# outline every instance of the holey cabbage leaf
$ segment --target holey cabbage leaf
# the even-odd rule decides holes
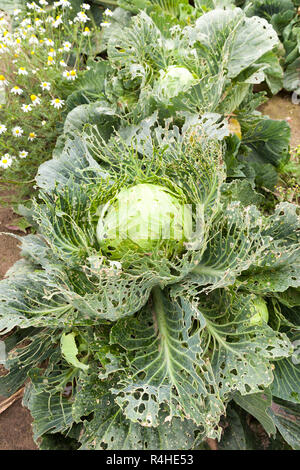
[[[141,12],[132,18],[130,25],[122,31],[122,35],[113,32],[107,44],[107,51],[109,68],[103,82],[103,94],[110,103],[117,103],[119,110],[133,116],[144,116],[153,107],[160,107],[163,112],[185,109],[200,111],[221,111],[227,113],[234,112],[253,85],[264,81],[270,67],[271,55],[275,63],[277,59],[273,52],[280,42],[272,26],[264,19],[256,17],[248,18],[242,10],[238,8],[227,10],[216,8],[198,18],[192,25],[181,28],[179,24],[168,31],[162,30],[146,12]]]
[[[197,113],[205,111],[228,113],[234,112],[254,85],[262,82],[277,71],[276,84],[270,84],[273,94],[280,90],[283,77],[277,56],[274,51],[279,44],[277,33],[266,20],[258,17],[248,18],[240,8],[227,10],[217,8],[202,15],[189,26],[183,28],[178,23],[165,31],[166,22],[157,23],[144,10],[132,17],[128,27],[122,26],[122,31],[112,28],[107,45],[107,60],[89,60],[89,69],[81,78],[82,94],[79,88],[69,98],[67,104],[70,111],[78,104],[79,109],[72,118],[73,123],[78,116],[78,125],[82,126],[84,120],[89,118],[89,114],[95,115],[95,119],[100,120],[100,113],[95,111],[95,100],[105,116],[110,113],[109,121],[115,113],[125,115],[136,122],[158,108],[163,116],[169,116],[180,110],[189,110]],[[87,83],[90,87],[87,93]]]
[[[106,51],[107,59],[89,59],[89,69],[79,79],[76,91],[67,99],[66,108],[69,113],[65,115],[64,134],[58,139],[56,153],[60,152],[60,147],[71,132],[84,130],[88,123],[95,124],[104,139],[108,141],[113,132],[124,124],[124,117],[132,126],[157,112],[160,123],[167,124],[169,118],[174,119],[179,127],[184,125],[184,115],[188,113],[198,117],[211,112],[219,117],[219,122],[232,121],[230,117],[233,113],[241,126],[240,138],[232,139],[236,136],[232,130],[221,138],[226,138],[229,157],[225,159],[229,178],[242,177],[254,180],[257,185],[273,189],[277,179],[277,170],[284,165],[289,158],[289,125],[284,121],[273,121],[253,111],[265,100],[264,92],[253,94],[253,87],[266,79],[273,94],[282,88],[283,74],[276,51],[280,41],[271,24],[259,17],[248,18],[245,12],[239,8],[224,9],[221,4],[211,11],[206,11],[215,6],[211,1],[204,14],[201,7],[192,9],[199,13],[182,26],[176,13],[173,25],[166,27],[170,13],[163,15],[161,20],[143,11],[133,16],[126,27],[122,24],[121,29],[114,28],[110,31]],[[153,3],[163,8],[167,3]],[[153,4],[142,1],[141,6]],[[172,1],[175,11],[178,5]],[[278,145],[278,135],[281,139]]]
[[[226,176],[222,143],[201,130],[199,122],[181,130],[173,124],[168,127],[154,126],[149,121],[114,134],[107,143],[92,126],[80,136],[70,137],[60,155],[40,167],[37,182],[40,188],[39,201],[34,204],[33,215],[38,233],[20,238],[23,255],[0,284],[0,329],[5,335],[7,374],[0,377],[0,394],[9,395],[27,382],[24,402],[32,414],[35,440],[43,438],[44,446],[58,435],[84,449],[193,449],[206,437],[221,438],[220,417],[226,415],[227,403],[236,396],[249,397],[272,391],[283,399],[290,395],[295,384],[296,366],[291,377],[287,366],[295,356],[294,321],[298,304],[295,293],[300,284],[299,267],[299,222],[296,208],[288,203],[279,205],[274,215],[262,215],[255,206],[244,206],[222,190]],[[110,210],[118,210],[116,203],[122,194],[130,195],[139,188],[137,199],[130,197],[131,218],[120,219],[131,228],[137,226],[141,201],[140,185],[146,185],[145,210],[141,219],[146,224],[145,214],[162,213],[164,225],[170,207],[176,206],[170,222],[177,225],[171,240],[162,237],[159,224],[152,226],[155,236],[150,243],[136,245],[132,235],[127,250],[120,250],[116,241],[120,228],[116,218],[106,217]],[[178,227],[185,221],[178,215],[185,204],[191,209],[191,228],[176,245]],[[97,237],[97,226],[101,217],[111,229],[111,220],[117,229],[115,235],[109,230],[110,246]],[[162,190],[164,194],[158,213],[156,199]],[[281,430],[287,424],[274,417],[274,430],[279,422]]]

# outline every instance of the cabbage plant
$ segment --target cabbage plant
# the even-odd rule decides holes
[[[228,178],[244,178],[255,182],[257,187],[266,187],[272,190],[277,183],[277,175],[289,159],[290,128],[286,121],[275,121],[259,114],[255,109],[265,100],[264,93],[253,94],[253,87],[266,80],[272,92],[276,93],[283,87],[283,73],[278,57],[279,38],[272,25],[262,18],[256,16],[248,18],[243,10],[215,2],[198,2],[193,10],[197,12],[192,21],[181,23],[179,17],[183,9],[176,3],[165,12],[154,13],[161,4],[143,1],[147,10],[130,17],[128,12],[120,9],[115,10],[111,18],[112,26],[104,47],[107,56],[106,60],[89,60],[89,69],[78,82],[78,90],[68,98],[67,107],[70,112],[66,117],[64,129],[65,136],[75,130],[81,131],[87,123],[96,124],[103,137],[107,140],[115,128],[119,128],[124,116],[132,125],[158,111],[160,123],[166,123],[169,118],[176,118],[177,126],[183,126],[185,113],[190,113],[196,117],[209,112],[219,115],[220,122],[225,119],[230,122],[230,117],[233,113],[240,128],[240,140],[227,135],[226,142],[229,151],[225,158]],[[170,15],[174,18],[169,25]]]
[[[242,191],[227,183],[221,141],[200,132],[199,124],[181,130],[175,125],[166,128],[147,120],[129,131],[116,133],[106,142],[94,127],[87,127],[84,134],[70,137],[61,153],[41,166],[37,179],[41,198],[34,205],[32,217],[38,233],[20,238],[23,258],[14,265],[0,284],[0,329],[4,335],[6,354],[4,365],[9,372],[0,378],[0,394],[10,395],[26,382],[24,404],[31,410],[35,440],[41,439],[41,448],[50,448],[55,444],[85,449],[198,449],[207,437],[220,439],[222,432],[220,421],[234,403],[255,415],[270,436],[279,431],[293,448],[299,447],[299,434],[290,432],[290,422],[284,418],[298,402],[294,387],[298,371],[292,360],[295,353],[294,334],[298,324],[296,311],[298,303],[296,292],[299,285],[299,223],[296,206],[288,203],[281,203],[272,215],[261,214],[256,206],[240,201],[237,195]],[[189,206],[188,228],[178,250],[178,237],[162,238],[162,233],[156,224],[148,240],[144,233],[143,246],[133,242],[134,228],[125,250],[111,229],[116,223],[116,201],[128,198],[133,227],[140,223],[143,231],[146,215],[156,222],[158,215],[172,214],[171,225],[182,224],[182,206]],[[254,322],[253,316],[258,310],[258,299],[269,311],[268,321]],[[110,245],[118,255],[112,255]]]

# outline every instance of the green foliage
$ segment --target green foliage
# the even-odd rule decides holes
[[[1,361],[8,372],[0,377],[0,394],[9,396],[25,384],[24,404],[33,416],[34,437],[42,449],[153,450],[205,448],[205,438],[217,439],[219,449],[300,449],[298,352],[300,267],[299,207],[283,200],[272,213],[263,213],[258,208],[265,200],[254,188],[273,189],[279,175],[288,167],[290,129],[285,121],[275,121],[254,111],[264,99],[263,93],[254,95],[253,86],[266,81],[273,94],[282,89],[283,75],[279,59],[280,37],[287,49],[285,85],[295,90],[297,21],[292,20],[292,2],[257,1],[245,12],[226,0],[197,0],[194,7],[185,0],[120,0],[113,12],[104,13],[105,2],[96,1],[91,10],[91,22],[109,20],[110,26],[95,30],[94,41],[79,45],[82,68],[72,89],[52,75],[66,104],[51,144],[52,160],[47,153],[36,177],[38,196],[30,208],[20,208],[35,228],[37,234],[20,237],[22,259],[15,264],[0,283],[0,331],[3,336]],[[171,236],[165,240],[164,225],[171,212]],[[77,68],[78,61],[71,50],[67,62]],[[184,205],[189,205],[189,222],[181,218]],[[118,205],[122,200],[129,205],[129,216]],[[150,241],[145,234],[149,218],[152,232]],[[178,230],[188,226],[184,238],[178,239]],[[129,238],[120,240],[112,233],[114,229]],[[74,2],[75,13],[81,7],[78,1]]]
[[[245,4],[245,9],[247,16],[252,16],[256,15],[269,21],[276,31],[283,45],[285,52],[284,64],[285,72],[283,86],[288,91],[294,91],[299,94],[300,92],[299,68],[300,52],[300,29],[299,18],[297,14],[297,7],[299,7],[299,2],[290,0],[247,0]]]
[[[32,414],[35,439],[44,438],[42,446],[52,448],[61,432],[61,445],[73,447],[78,439],[82,449],[190,449],[198,446],[207,437],[222,439],[221,444],[244,449],[250,438],[232,430],[224,436],[219,422],[232,398],[260,421],[268,434],[274,435],[277,428],[292,448],[298,448],[298,425],[279,413],[272,391],[277,395],[287,394],[287,388],[281,391],[277,381],[281,373],[285,377],[287,361],[294,361],[293,315],[279,312],[279,303],[293,311],[298,303],[295,291],[286,289],[299,287],[299,236],[295,206],[286,203],[279,205],[274,215],[265,216],[254,206],[243,205],[234,199],[234,191],[223,191],[226,174],[222,142],[223,130],[212,121],[187,117],[180,130],[174,123],[162,128],[154,116],[135,126],[123,127],[105,142],[96,127],[86,125],[84,133],[67,137],[65,146],[55,158],[41,165],[37,179],[41,202],[34,204],[32,215],[38,234],[21,238],[23,259],[16,264],[0,284],[1,317],[0,328],[8,334],[6,341],[8,374],[0,378],[1,393],[11,394],[29,378],[24,399]],[[202,209],[193,215],[193,232],[186,240],[183,251],[169,256],[155,248],[145,255],[135,250],[125,251],[116,265],[102,250],[97,239],[98,207],[110,201],[118,194],[140,184],[153,184],[167,189],[176,188],[182,200]],[[270,314],[269,323],[253,324],[257,294],[263,297]],[[232,426],[240,426],[238,412],[228,410]]]

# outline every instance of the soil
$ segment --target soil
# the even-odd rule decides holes
[[[32,450],[37,449],[32,437],[31,427],[32,419],[28,410],[22,406],[22,399],[18,399],[8,408],[4,412],[0,414],[0,450]],[[18,246],[18,240],[10,235],[4,235],[3,232],[9,233],[8,227],[16,217],[10,208],[0,208],[0,279],[2,279],[9,268],[18,260],[20,253]],[[0,396],[0,408],[5,398]],[[21,236],[23,232],[12,232]]]
[[[300,145],[300,104],[293,104],[292,102],[291,95],[286,93],[281,93],[271,99],[266,103],[260,107],[260,111],[264,114],[269,116],[269,118],[286,120],[290,125],[292,131],[291,140],[291,148],[295,148],[296,146]]]
[[[0,450],[33,450],[37,449],[32,437],[31,425],[32,421],[31,417],[27,409],[22,406],[22,400],[20,399],[15,402],[10,407],[0,414]],[[295,147],[300,144],[300,106],[292,103],[290,95],[284,94],[280,94],[270,100],[260,108],[263,113],[275,119],[284,119],[288,121],[292,130],[292,135],[291,146]],[[13,237],[3,234],[0,238],[0,279],[2,279],[8,269],[19,257],[18,241]],[[0,232],[4,232],[8,233],[11,231],[7,228],[16,216],[10,208],[0,208]],[[5,399],[0,396],[0,404]],[[22,235],[22,232],[13,232],[18,234]]]

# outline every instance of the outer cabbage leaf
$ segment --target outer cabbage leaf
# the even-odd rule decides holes
[[[239,281],[244,287],[253,292],[263,295],[268,292],[284,292],[290,287],[299,287],[300,279],[299,273],[300,259],[299,228],[299,219],[296,206],[288,203],[281,203],[276,208],[274,215],[267,217],[265,227],[262,234],[264,237],[268,237],[269,242],[267,247],[259,262],[255,262],[251,268],[242,275]]]
[[[185,311],[177,304],[171,302],[157,287],[153,293],[153,306],[145,309],[138,317],[118,322],[113,328],[111,334],[111,344],[116,343],[123,347],[127,353],[129,364],[126,370],[126,376],[112,392],[117,395],[116,401],[128,419],[144,426],[159,426],[159,408],[163,403],[169,407],[168,420],[178,417],[189,419],[202,428],[211,436],[217,436],[221,430],[213,431],[224,411],[223,403],[219,398],[218,388],[208,364],[204,361],[200,338],[200,329],[190,332],[193,322],[193,311],[186,309]]]
[[[270,414],[279,431],[284,438],[287,443],[295,450],[300,450],[300,406],[277,398],[274,399],[270,410]]]
[[[150,428],[142,426],[125,418],[122,411],[115,402],[115,398],[98,378],[98,375],[95,370],[81,385],[80,393],[76,395],[73,407],[73,415],[77,421],[83,420],[84,427],[80,439],[82,445],[81,449],[112,450],[169,450],[176,449],[187,450],[192,448],[195,440],[195,426],[191,420],[182,420],[178,418],[174,418],[171,422],[169,420],[165,421],[168,413],[164,410],[160,410],[160,425],[156,428]],[[84,416],[91,416],[88,420],[83,419]]]
[[[219,436],[219,430],[212,431],[223,412],[222,402],[234,391],[238,390],[243,395],[260,392],[260,387],[267,387],[273,380],[271,361],[277,358],[290,356],[292,347],[286,336],[275,332],[265,324],[263,327],[251,326],[249,322],[251,315],[251,297],[243,296],[239,294],[209,297],[205,296],[192,300],[181,296],[175,301],[176,291],[171,290],[172,302],[160,291],[156,289],[153,293],[153,304],[135,318],[121,320],[112,328],[111,343],[116,343],[125,349],[129,363],[124,372],[126,376],[112,392],[117,395],[116,401],[130,420],[145,425],[158,426],[159,404],[168,404],[170,417],[179,416],[193,420],[209,436]]]

